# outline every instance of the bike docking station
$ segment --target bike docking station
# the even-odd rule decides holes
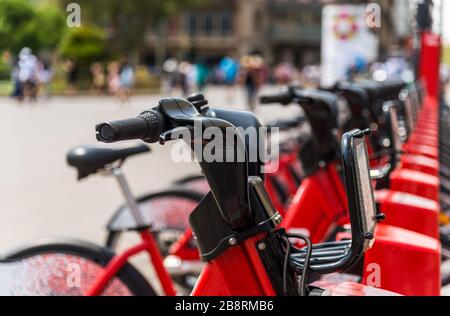
[[[102,246],[73,239],[56,240],[48,239],[32,242],[0,258],[0,295],[33,296],[167,296],[153,304],[156,312],[208,314],[230,312],[290,312],[300,296],[302,304],[318,304],[308,297],[390,297],[382,303],[404,300],[399,296],[441,296],[450,283],[450,139],[450,106],[445,102],[439,76],[442,44],[440,36],[431,31],[432,18],[423,20],[423,15],[430,15],[430,1],[421,1],[418,7],[416,75],[408,78],[396,77],[377,80],[368,76],[341,80],[330,86],[305,87],[296,81],[259,95],[260,107],[291,107],[299,112],[290,117],[263,123],[255,113],[234,108],[219,108],[205,94],[197,93],[185,98],[164,97],[133,117],[99,122],[91,132],[99,143],[78,146],[67,153],[67,164],[76,170],[79,181],[99,175],[115,178],[125,201],[111,217],[106,227],[107,238]],[[126,161],[138,155],[152,155],[160,146],[181,145],[202,171],[176,181],[168,188],[138,196],[134,195],[122,168]],[[151,276],[147,275],[130,260],[142,254]],[[347,14],[340,14],[335,19],[353,22]],[[335,35],[345,38],[343,30],[335,29]],[[134,245],[123,236],[135,235]],[[161,168],[159,162],[147,168]]]

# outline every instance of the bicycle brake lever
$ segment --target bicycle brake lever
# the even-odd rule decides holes
[[[192,135],[194,131],[193,127],[178,127],[171,130],[165,132],[161,134],[159,138],[159,142],[161,145],[165,145],[166,143],[170,141],[179,140],[187,133],[191,136]]]

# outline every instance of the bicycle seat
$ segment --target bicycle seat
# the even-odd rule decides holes
[[[85,145],[79,146],[71,150],[67,155],[67,163],[78,170],[78,179],[80,180],[98,172],[99,170],[103,169],[108,165],[118,161],[124,161],[126,158],[143,153],[150,152],[150,148],[144,144],[136,144],[132,145],[129,145],[125,147],[112,148],[99,145]]]

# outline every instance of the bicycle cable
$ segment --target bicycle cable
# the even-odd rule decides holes
[[[405,152],[401,150],[394,150],[391,149],[387,150],[382,150],[378,152],[374,153],[369,156],[369,160],[373,160],[378,159],[386,155],[391,155],[404,154]]]
[[[284,294],[287,295],[288,291],[287,287],[288,273],[289,262],[291,258],[291,248],[292,246],[289,238],[301,239],[307,244],[306,251],[305,262],[302,269],[298,284],[298,292],[299,296],[307,296],[307,290],[306,285],[312,253],[313,248],[310,239],[306,236],[299,234],[286,234],[282,237],[286,245],[286,254],[284,259],[283,276],[283,280]]]

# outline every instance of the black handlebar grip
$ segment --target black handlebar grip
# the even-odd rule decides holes
[[[111,143],[120,141],[141,139],[149,143],[153,143],[158,141],[160,135],[163,131],[164,124],[161,113],[151,110],[143,113],[139,116],[135,118],[102,123],[96,126],[96,134],[98,142]]]
[[[285,92],[278,93],[270,95],[262,96],[260,98],[260,103],[263,104],[280,104],[287,105],[291,103],[293,98],[291,93],[289,91],[285,91]]]
[[[114,121],[110,122],[102,123],[96,126],[97,136],[97,140],[102,142],[109,143],[126,140],[140,139],[144,137],[147,133],[148,129],[148,125],[146,121],[143,117],[136,117],[136,118]]]
[[[159,138],[162,133],[165,132],[165,120],[163,115],[160,111],[156,110],[149,110],[142,113],[139,117],[144,118],[147,123],[148,129],[146,135],[142,138],[145,142],[150,143],[155,143],[159,141]]]

